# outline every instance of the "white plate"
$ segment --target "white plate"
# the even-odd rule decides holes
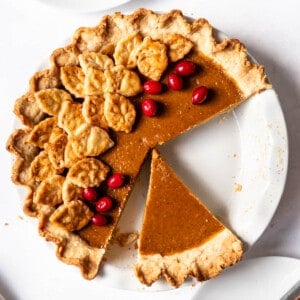
[[[294,258],[280,257],[262,257],[244,261],[225,271],[222,277],[218,277],[207,282],[198,287],[199,289],[192,300],[202,299],[207,300],[223,299],[221,300],[235,300],[239,299],[256,300],[281,299],[300,279],[300,260]]]
[[[216,215],[245,242],[245,250],[252,246],[268,225],[276,209],[282,194],[286,178],[288,159],[288,151],[286,127],[279,101],[275,92],[271,89],[256,95],[231,112],[214,119],[207,123],[194,129],[159,148],[163,155],[176,172],[195,194],[200,197],[212,212]],[[44,264],[35,265],[36,277],[43,273],[46,268],[48,279],[44,289],[57,288],[56,283],[68,277],[70,283],[65,282],[65,286],[76,286],[79,291],[88,289],[92,295],[100,286],[139,291],[158,291],[171,289],[162,279],[148,288],[139,283],[133,274],[131,266],[136,262],[136,251],[133,246],[122,248],[115,244],[111,246],[106,255],[107,259],[101,274],[91,282],[84,281],[74,269],[56,260],[54,245],[45,242],[39,237],[34,238],[28,250],[42,247],[41,252],[35,253]],[[149,175],[149,160],[143,168],[123,214],[118,227],[122,228],[122,232],[140,231],[147,190]],[[191,286],[190,279],[184,286]],[[51,277],[56,279],[52,284]],[[32,227],[37,227],[34,221]]]
[[[97,12],[113,8],[124,4],[132,0],[35,0],[47,5],[48,5],[56,9],[79,13]]]

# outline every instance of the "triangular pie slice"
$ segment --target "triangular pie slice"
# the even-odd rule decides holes
[[[187,276],[194,276],[201,282],[217,275],[225,268],[234,264],[241,259],[243,251],[242,242],[211,213],[208,209],[188,188],[178,177],[162,157],[158,151],[154,149],[152,155],[150,181],[142,227],[139,242],[138,263],[133,267],[139,280],[146,285],[150,285],[163,275],[172,286],[181,286]]]

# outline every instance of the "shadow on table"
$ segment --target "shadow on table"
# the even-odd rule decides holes
[[[13,292],[11,288],[12,287],[7,286],[7,284],[5,284],[5,278],[2,273],[1,275],[0,273],[0,300],[1,298],[2,300],[1,295],[3,296],[5,300],[17,300],[17,298],[15,294]]]

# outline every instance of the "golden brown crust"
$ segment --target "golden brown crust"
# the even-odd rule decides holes
[[[65,180],[62,187],[62,198],[64,203],[66,203],[77,199],[82,200],[84,199],[82,194],[83,192],[83,188],[80,187],[75,185],[68,180]]]
[[[122,65],[130,69],[135,68],[137,63],[137,60],[139,49],[142,43],[142,38],[140,34],[138,33],[134,33],[128,36],[127,36],[118,42],[115,48],[113,56],[115,61],[116,66],[117,65]]]
[[[53,52],[50,58],[51,66],[52,64],[53,68],[59,70],[60,67],[63,67],[69,65],[73,65],[75,66],[79,64],[79,62],[78,58],[79,52],[74,45],[70,45],[63,48],[59,48],[53,51]]]
[[[60,205],[51,215],[49,219],[52,224],[65,229],[70,232],[77,231],[81,229],[89,223],[90,219],[93,215],[92,211],[89,208],[83,201],[79,200],[74,200],[67,203]]]
[[[10,136],[7,142],[7,146],[6,147],[8,151],[16,155],[21,157],[27,161],[31,162],[39,152],[39,148],[29,143],[29,138],[31,131],[28,127],[23,129],[16,129]]]
[[[54,175],[41,183],[37,188],[35,192],[33,197],[33,201],[35,204],[46,205],[53,207],[62,203],[63,202],[62,197],[62,186],[65,180],[65,177],[63,176],[58,175]]]
[[[29,82],[29,91],[33,93],[41,90],[55,88],[59,88],[61,85],[60,79],[56,69],[48,69],[35,73],[32,77]]]
[[[52,164],[49,158],[47,151],[43,150],[36,156],[32,162],[31,162],[29,171],[30,173],[30,179],[39,182],[47,179],[55,175],[61,174],[63,171],[63,169],[56,169]]]
[[[61,108],[62,102],[67,101],[72,101],[72,98],[70,94],[65,91],[61,89],[54,88],[48,89],[41,90],[33,94],[41,110],[47,114],[52,116],[56,116]]]
[[[48,147],[48,153],[49,159],[55,169],[61,169],[65,167],[65,150],[68,140],[68,138],[66,134],[62,133],[52,140]]]
[[[32,162],[41,150],[37,147],[29,143],[29,136],[31,131],[28,127],[24,129],[17,129],[12,133],[7,142],[6,148],[10,152],[16,155],[16,158],[13,164],[12,170],[12,174],[11,178],[14,183],[18,185],[24,185],[30,187],[35,186],[35,180],[31,179],[30,167]]]
[[[31,144],[41,148],[46,148],[49,141],[50,141],[50,137],[55,126],[57,121],[55,117],[51,117],[43,120],[34,126],[29,135],[28,142]]]
[[[109,167],[99,160],[94,158],[84,158],[75,163],[69,170],[67,178],[71,183],[84,188],[101,186],[99,185],[105,180],[107,175],[109,171]]]
[[[30,170],[31,162],[26,161],[26,160],[19,156],[17,156],[13,164],[12,169],[12,174],[11,178],[13,183],[17,185],[22,185],[30,187],[34,185],[36,181],[32,179]]]
[[[153,40],[150,36],[146,36],[143,41],[140,47],[137,59],[137,66],[141,74],[153,80],[158,81],[168,66],[167,46],[159,41]]]
[[[75,153],[78,157],[93,156],[98,156],[113,146],[114,142],[111,140],[107,131],[97,126],[93,126],[88,124],[84,124],[77,128],[73,136],[72,145]]]
[[[80,268],[82,275],[85,279],[93,279],[97,275],[99,268],[101,262],[104,254],[104,249],[100,249],[90,246],[84,241],[76,234],[70,232],[62,227],[53,225],[49,220],[50,215],[53,213],[53,209],[45,206],[39,213],[39,232],[41,236],[45,237],[45,240],[54,242],[57,245],[56,254],[59,259],[65,263],[74,265]]]
[[[193,276],[199,281],[207,280],[218,275],[223,269],[236,263],[241,259],[243,251],[241,241],[226,228],[211,239],[199,247],[171,255],[166,256],[162,256],[158,253],[153,255],[139,255],[139,261],[134,267],[134,272],[141,282],[149,286],[161,277],[164,276],[170,285],[177,287],[181,285],[188,276]]]
[[[16,116],[20,119],[23,124],[27,126],[32,127],[37,124],[46,117],[46,115],[39,107],[36,101],[35,100],[33,93],[28,92],[24,95],[18,99],[16,101],[14,106],[14,110],[13,110]]]
[[[176,33],[173,34],[163,35],[159,38],[164,44],[168,46],[168,56],[171,62],[175,62],[183,58],[187,54],[188,54],[193,47],[193,43],[188,39],[181,35]]]
[[[28,188],[28,192],[24,201],[23,210],[26,215],[37,218],[39,214],[40,210],[40,205],[34,202],[34,194],[37,187],[37,183],[35,186],[31,187]]]
[[[96,96],[86,96],[84,100],[82,110],[82,114],[86,122],[87,123],[93,125],[98,126],[104,129],[108,129],[108,125],[104,115],[104,100],[102,97]]]
[[[82,125],[86,122],[85,121],[82,114],[82,105],[83,104],[74,102],[66,101],[67,102],[63,102],[62,106],[58,114],[58,126],[63,129],[70,135],[81,125]]]
[[[80,98],[85,96],[84,87],[84,80],[85,76],[81,68],[77,66],[69,65],[60,68],[60,78],[65,88],[72,94]]]
[[[135,121],[136,115],[135,109],[133,104],[129,100],[123,96],[118,94],[106,93],[104,97],[105,98],[104,107],[104,114],[106,121],[107,119],[108,126],[116,131],[123,131],[127,133],[130,132]]]

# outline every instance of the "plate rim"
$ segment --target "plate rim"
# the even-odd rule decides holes
[[[62,0],[62,2],[55,0],[33,0],[36,2],[51,8],[59,11],[63,11],[73,13],[81,13],[85,14],[90,13],[95,13],[100,12],[118,7],[131,1],[133,0],[109,0],[107,5],[101,5],[101,0],[100,2],[96,0],[83,0],[84,5],[78,4],[82,2],[80,2],[76,0],[76,3],[65,4]]]

